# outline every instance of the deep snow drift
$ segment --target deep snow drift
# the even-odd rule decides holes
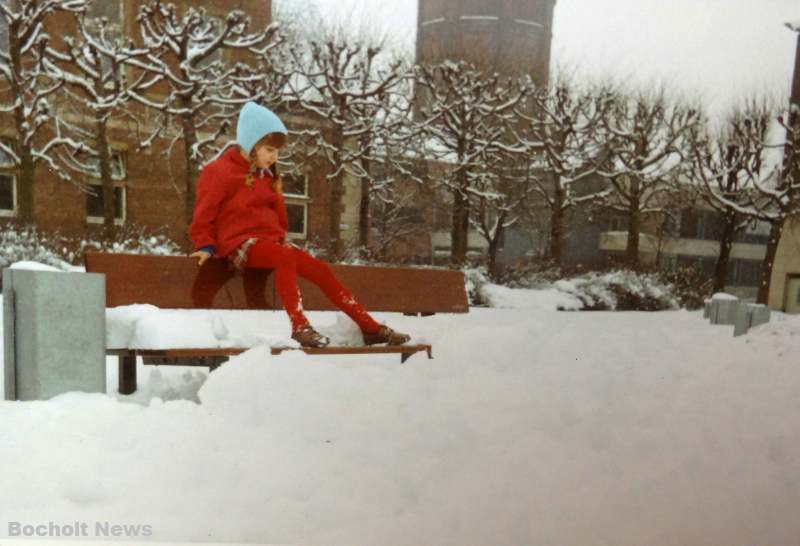
[[[473,309],[467,314],[418,318],[378,313],[378,319],[434,344],[433,361],[418,353],[401,366],[398,355],[312,356],[289,352],[273,358],[265,345],[244,353],[208,376],[204,369],[140,367],[140,391],[131,397],[71,393],[46,402],[0,402],[1,537],[9,521],[35,523],[83,521],[151,525],[152,539],[306,544],[445,545],[653,545],[694,544],[796,546],[800,529],[800,318],[776,314],[772,323],[733,339],[732,327],[710,326],[698,312],[554,312],[561,299],[550,293],[499,291],[496,304],[523,308]],[[171,333],[190,338],[207,325],[204,336],[267,343],[288,337],[288,321],[282,313],[185,313],[147,309],[150,323],[172,324]],[[322,329],[348,337],[348,319],[333,313],[310,313],[311,320]],[[117,334],[149,339],[147,331],[131,327],[144,315],[128,308]],[[116,367],[109,361],[109,393],[115,389]]]

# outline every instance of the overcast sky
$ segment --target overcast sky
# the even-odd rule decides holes
[[[783,23],[800,21],[800,0],[558,0],[554,24],[553,63],[565,63],[576,68],[578,73],[594,77],[608,76],[645,83],[661,81],[688,95],[701,96],[712,111],[719,113],[741,96],[765,90],[789,96],[797,34],[784,27]],[[399,45],[413,49],[416,31],[417,0],[273,0],[273,2],[316,3],[327,20],[390,33]]]

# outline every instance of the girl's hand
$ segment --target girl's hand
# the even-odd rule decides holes
[[[212,255],[208,252],[200,250],[195,252],[190,255],[190,257],[197,258],[198,260],[197,266],[199,267],[203,265]]]

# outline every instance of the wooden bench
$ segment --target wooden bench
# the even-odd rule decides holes
[[[89,252],[83,256],[87,272],[102,273],[106,278],[106,307],[138,304],[150,304],[160,308],[189,309],[282,310],[270,270],[246,270],[243,275],[234,274],[223,260],[211,259],[201,268],[197,267],[195,259],[188,257]],[[469,312],[463,273],[446,269],[360,266],[331,264],[335,274],[370,312],[400,312],[408,315],[429,316],[438,312],[457,313]],[[118,357],[120,394],[130,394],[136,391],[136,357],[141,356],[145,364],[205,366],[212,370],[232,356],[242,353],[250,348],[207,348],[177,349],[167,347],[159,349],[109,348],[106,354]],[[298,349],[310,354],[338,354],[389,353],[400,354],[402,362],[417,352],[425,352],[432,359],[432,347],[428,344],[393,346],[331,346],[323,348],[302,347]],[[303,295],[303,307],[307,310],[338,310],[316,286],[299,277],[298,284]],[[272,347],[272,355],[294,349],[286,347]]]

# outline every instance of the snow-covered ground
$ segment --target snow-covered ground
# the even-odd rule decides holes
[[[251,349],[208,376],[204,369],[140,367],[140,392],[130,396],[70,393],[45,402],[0,402],[0,537],[6,536],[6,521],[33,524],[81,522],[150,525],[153,539],[331,545],[696,545],[798,545],[800,528],[800,318],[781,315],[743,337],[732,338],[732,327],[710,326],[700,312],[555,312],[563,294],[497,289],[493,297],[506,308],[474,308],[467,314],[418,318],[379,313],[377,318],[434,344],[433,361],[418,353],[401,366],[397,355],[311,357],[295,351],[272,357],[265,346]],[[282,313],[183,313],[146,309],[117,310],[115,334],[147,345],[159,326],[190,344],[202,333],[206,340],[270,342],[288,336],[288,321]],[[310,313],[313,322],[329,332],[348,337],[348,320],[334,313]],[[116,367],[109,361],[109,393],[114,391]]]

